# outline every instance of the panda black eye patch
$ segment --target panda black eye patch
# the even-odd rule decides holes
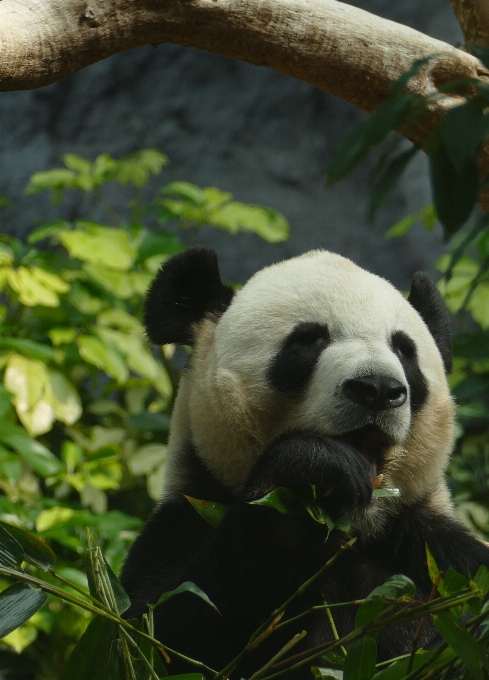
[[[391,338],[391,345],[392,349],[399,359],[403,368],[408,383],[410,388],[410,398],[411,408],[413,412],[417,411],[424,403],[428,395],[428,390],[426,381],[419,367],[417,359],[417,351],[415,343],[407,334],[402,331],[396,331]]]
[[[307,385],[321,354],[331,341],[327,326],[312,322],[304,322],[297,325],[284,341],[280,349],[270,364],[267,377],[272,387],[280,392],[291,393],[300,393]]]

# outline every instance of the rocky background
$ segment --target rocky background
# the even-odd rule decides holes
[[[351,106],[305,84],[269,70],[179,46],[161,45],[157,49],[147,46],[115,56],[48,87],[33,91],[0,93],[0,194],[14,199],[13,206],[0,213],[2,231],[23,235],[42,220],[55,215],[47,196],[24,197],[23,193],[32,172],[59,166],[61,154],[72,152],[91,159],[105,151],[116,157],[144,147],[156,147],[170,156],[171,163],[149,189],[153,194],[159,185],[174,179],[184,179],[205,186],[213,185],[233,193],[238,200],[269,205],[283,212],[292,224],[291,240],[279,245],[266,244],[251,233],[235,237],[209,230],[202,231],[198,241],[213,245],[220,255],[224,278],[241,282],[261,266],[312,248],[325,247],[347,256],[405,289],[414,270],[430,268],[443,247],[440,229],[428,234],[417,226],[406,238],[384,241],[386,227],[430,202],[426,160],[419,158],[381,212],[374,227],[366,219],[368,161],[333,189],[325,189],[325,176],[338,142],[366,116]],[[452,43],[460,42],[461,35],[447,0],[364,0],[350,3]],[[74,200],[64,205],[68,216],[77,212]]]

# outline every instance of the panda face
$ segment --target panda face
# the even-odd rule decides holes
[[[195,326],[195,353],[183,381],[175,415],[177,429],[169,448],[178,448],[186,437],[191,439],[206,465],[223,484],[239,491],[258,457],[275,437],[292,430],[308,431],[345,440],[357,448],[372,463],[372,475],[384,474],[384,486],[398,486],[406,503],[438,488],[445,496],[443,476],[452,442],[453,405],[447,385],[442,357],[433,336],[417,310],[386,281],[361,269],[343,257],[317,250],[261,270],[236,294],[222,315],[208,317]]]

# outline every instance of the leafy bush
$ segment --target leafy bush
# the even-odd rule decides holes
[[[187,182],[172,182],[161,189],[150,204],[143,205],[141,191],[152,175],[158,175],[167,162],[166,156],[151,148],[117,161],[104,153],[92,162],[71,154],[63,156],[65,167],[34,174],[27,189],[28,195],[48,190],[61,211],[64,192],[77,190],[85,198],[83,213],[104,212],[110,224],[101,224],[81,215],[73,220],[59,219],[35,229],[24,242],[9,235],[0,235],[0,369],[3,380],[0,390],[0,517],[11,525],[33,530],[58,552],[57,574],[86,589],[87,582],[83,567],[87,525],[96,536],[111,569],[117,573],[127,549],[161,490],[171,405],[185,351],[166,346],[159,357],[148,347],[140,324],[143,295],[162,261],[183,249],[183,230],[208,225],[234,233],[246,229],[273,243],[288,238],[288,224],[281,214],[268,208],[234,201],[232,195],[212,187],[201,188]],[[4,637],[3,643],[23,655],[26,677],[57,679],[74,644],[90,620],[90,612],[50,598],[33,618]],[[107,199],[106,185],[113,182],[127,186],[132,195],[124,209],[127,219],[123,221]],[[28,573],[37,574],[35,561]],[[9,655],[0,665],[13,663]]]

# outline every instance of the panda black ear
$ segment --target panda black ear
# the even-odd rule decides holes
[[[159,271],[148,291],[145,303],[144,321],[146,332],[151,342],[158,345],[170,343],[193,345],[194,340],[194,325],[203,319],[209,313],[223,313],[230,303],[235,291],[222,283],[216,254],[212,249],[204,247],[192,247],[168,260]]]
[[[446,373],[450,372],[452,368],[452,347],[450,317],[448,310],[443,299],[434,283],[426,272],[415,272],[413,278],[408,301],[420,315],[431,333],[436,343],[441,355]]]

